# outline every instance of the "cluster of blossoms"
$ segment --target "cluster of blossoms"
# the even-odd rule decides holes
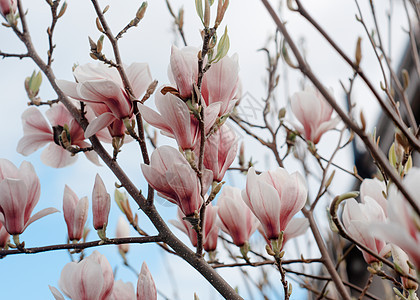
[[[347,199],[344,207],[343,214],[343,224],[347,233],[359,243],[367,248],[379,257],[385,258],[391,253],[395,265],[405,274],[416,277],[416,272],[414,266],[418,271],[420,267],[420,258],[419,251],[420,243],[419,218],[416,214],[411,206],[393,183],[387,187],[384,182],[377,179],[365,179],[362,184],[360,190],[360,194],[361,204],[354,199]],[[420,169],[416,168],[411,168],[403,180],[403,183],[408,192],[414,195],[418,194],[418,183],[420,179]],[[382,264],[380,260],[366,251],[360,249],[366,262],[376,268],[380,268]],[[402,276],[402,285],[408,290],[417,290],[418,284]]]
[[[147,265],[143,262],[137,283],[137,292],[135,292],[133,285],[129,282],[125,283],[120,280],[114,282],[114,277],[112,268],[105,256],[95,250],[91,255],[79,262],[71,262],[65,265],[61,273],[59,284],[60,289],[65,295],[71,299],[98,300],[153,300],[157,299],[157,292],[155,284]],[[56,300],[65,300],[64,296],[54,287],[50,286],[50,290]]]

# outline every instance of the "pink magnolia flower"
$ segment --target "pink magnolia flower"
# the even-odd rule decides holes
[[[176,46],[172,46],[171,51],[170,64],[168,72],[168,75],[171,81],[176,84],[181,98],[188,99],[192,97],[193,84],[197,82],[198,74],[198,48],[193,47],[189,46],[184,48],[180,50]]]
[[[155,95],[155,103],[159,113],[142,104],[138,106],[144,120],[153,126],[162,130],[162,133],[175,139],[180,147],[185,150],[195,148],[200,141],[200,134],[199,123],[195,117],[191,114],[189,109],[185,102],[170,93],[163,94],[159,92]],[[206,108],[204,112],[205,116],[204,120],[206,133],[210,130],[216,120],[220,106],[219,104],[215,104]]]
[[[283,234],[283,240],[280,251],[281,250],[282,250],[288,241],[305,233],[309,227],[309,221],[305,218],[293,218],[288,224]],[[265,239],[268,245],[272,248],[272,246],[264,231],[260,223],[260,225],[258,226],[258,230],[260,233]]]
[[[186,216],[192,216],[195,211],[199,211],[203,202],[201,195],[201,188],[199,180],[196,173],[189,164],[182,154],[174,148],[167,146],[163,146],[158,148],[152,153],[150,165],[141,164],[141,167],[144,177],[153,188],[157,191],[160,196],[177,205]],[[203,186],[206,192],[212,181],[212,171],[204,170],[202,178]]]
[[[71,299],[96,300],[105,300],[110,298],[114,284],[114,278],[111,266],[105,256],[96,251],[94,251],[91,255],[79,262],[71,262],[65,265],[61,273],[59,284],[61,290],[65,295]],[[49,287],[55,299],[60,300],[64,298],[60,292],[54,287]]]
[[[386,244],[384,240],[375,237],[371,230],[369,230],[371,223],[378,222],[385,222],[386,216],[380,205],[373,199],[365,196],[364,203],[359,203],[354,199],[347,199],[344,207],[343,214],[343,224],[348,234],[357,241],[371,250],[375,253],[381,256],[385,255],[386,247],[385,249]],[[375,257],[362,250],[363,257],[368,264],[378,261]]]
[[[6,16],[11,13],[13,14],[16,13],[17,9],[17,1],[15,0],[0,0],[0,13],[4,16]]]
[[[238,148],[238,143],[236,135],[232,129],[226,125],[223,125],[213,134],[207,139],[204,152],[204,158],[203,163],[205,167],[213,172],[213,180],[218,182],[222,181],[225,174],[227,170],[233,162],[236,156]],[[195,150],[197,158],[200,150],[198,146]]]
[[[285,230],[292,217],[302,209],[306,201],[307,195],[307,187],[301,175],[297,173],[290,175],[284,168],[278,168],[274,171],[267,171],[257,176],[253,167],[248,170],[246,189],[242,191],[242,197],[244,201],[259,220],[264,230],[266,238],[270,240],[274,239],[278,239],[280,232]]]
[[[143,262],[141,269],[141,271],[138,278],[137,287],[137,300],[156,300],[157,298],[157,292],[155,284],[152,276],[145,262]]]
[[[291,99],[291,106],[293,113],[303,126],[303,128],[299,126],[295,126],[298,131],[309,141],[311,141],[315,144],[317,144],[324,133],[329,130],[335,128],[339,121],[338,117],[332,119],[333,108],[326,101],[320,93],[319,91],[312,87],[306,87],[304,91],[298,92],[293,95]]]
[[[388,218],[387,223],[372,224],[371,228],[376,236],[396,245],[403,249],[410,258],[410,260],[416,267],[418,271],[420,268],[420,231],[418,226],[419,222],[419,217],[405,198],[398,190],[396,186],[392,184],[389,188],[388,193],[388,207],[387,205]],[[420,195],[419,185],[420,179],[420,168],[412,168],[407,174],[403,180],[403,183],[407,191],[412,195]],[[418,197],[414,197],[415,200],[418,206],[420,206],[420,202]]]
[[[210,252],[214,251],[216,249],[219,230],[219,227],[216,221],[217,219],[217,213],[218,207],[212,206],[210,203],[206,208],[203,231],[203,247],[205,251]],[[187,234],[193,246],[196,247],[197,245],[197,235],[196,231],[192,228],[192,224],[185,220],[184,221],[185,215],[178,209],[177,216],[178,220],[170,220],[169,222],[183,232]]]
[[[226,56],[216,63],[211,65],[210,69],[203,75],[202,94],[203,98],[207,106],[213,103],[221,103],[219,117],[230,113],[238,100],[237,93],[239,93],[240,83],[238,73],[239,69],[237,53],[231,57]]]
[[[123,216],[120,216],[117,223],[116,232],[116,236],[117,238],[121,238],[130,237],[130,228],[128,223]],[[121,253],[126,253],[129,251],[130,245],[128,244],[119,244],[118,247]]]
[[[9,241],[10,237],[9,233],[7,231],[1,222],[0,223],[0,249],[2,248],[6,248],[7,245]]]
[[[117,280],[119,281],[115,281],[112,293],[110,300],[135,300],[136,298],[136,294],[132,283],[130,282],[125,283],[121,280]]]
[[[85,140],[83,130],[77,122],[63,105],[62,103],[53,105],[46,113],[51,125],[49,125],[41,113],[37,108],[33,107],[28,108],[22,115],[22,119],[24,136],[18,141],[17,152],[26,156],[31,154],[40,148],[48,144],[48,147],[41,153],[41,160],[47,165],[56,168],[61,168],[69,165],[75,162],[77,158],[64,148],[62,142],[59,138],[65,126],[68,126],[69,131],[67,135],[71,145],[73,145],[85,148],[91,146]],[[100,165],[98,159],[96,152],[92,151],[88,151],[84,153],[88,159],[96,165]]]
[[[77,100],[83,101],[94,104],[93,109],[96,113],[98,117],[90,123],[85,132],[85,137],[90,137],[100,130],[111,125],[110,131],[113,136],[120,136],[124,135],[124,128],[121,122],[123,119],[132,117],[133,111],[132,101],[126,91],[123,83],[118,71],[114,68],[110,68],[104,64],[86,64],[76,68],[73,73],[77,83],[63,80],[57,80],[57,84],[63,91],[66,95]],[[134,63],[126,68],[126,73],[133,90],[134,97],[137,99],[145,92],[152,80],[148,65],[144,63]],[[119,133],[115,128],[120,128]]]
[[[87,219],[89,202],[87,197],[84,197],[79,200],[78,196],[66,185],[65,186],[63,200],[63,210],[65,221],[67,225],[69,240],[73,241],[82,239],[85,225]]]
[[[95,178],[95,183],[93,188],[92,197],[92,206],[93,222],[95,230],[105,229],[108,223],[108,217],[110,209],[110,196],[107,192],[106,187],[98,173]]]
[[[221,229],[232,237],[233,243],[239,247],[243,246],[258,227],[259,223],[256,217],[242,199],[241,190],[237,188],[228,186],[224,186],[221,194],[218,199],[217,205],[218,207],[218,214],[220,222],[219,225]]]
[[[58,211],[54,208],[46,208],[31,216],[32,212],[39,200],[40,194],[40,183],[33,167],[29,162],[24,161],[18,169],[13,163],[6,159],[0,159],[0,221],[4,226],[8,233],[12,235],[19,235],[33,222],[45,216]]]
[[[377,202],[381,207],[386,215],[387,215],[387,202],[385,197],[384,194],[386,191],[386,186],[384,182],[379,180],[376,178],[372,179],[364,179],[360,187],[360,198],[362,202],[365,202],[365,197],[369,197]]]

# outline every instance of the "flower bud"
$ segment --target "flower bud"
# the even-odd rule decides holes
[[[95,178],[95,183],[93,188],[92,197],[92,203],[93,223],[95,230],[105,229],[108,222],[108,217],[110,209],[110,196],[107,192],[104,184],[100,176],[97,174]]]
[[[15,14],[17,10],[17,1],[15,0],[0,0],[0,13],[5,17],[9,14]]]

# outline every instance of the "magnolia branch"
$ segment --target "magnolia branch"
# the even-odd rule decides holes
[[[93,247],[96,247],[104,245],[109,245],[132,244],[136,244],[155,243],[163,241],[160,236],[149,236],[147,237],[141,237],[119,238],[115,238],[104,240],[99,240],[90,242],[80,243],[61,244],[55,245],[46,246],[29,248],[25,248],[13,250],[0,250],[0,257],[4,258],[5,256],[19,254],[33,254],[58,250],[70,249],[81,250]]]

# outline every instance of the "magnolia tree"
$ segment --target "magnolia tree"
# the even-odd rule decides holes
[[[222,268],[234,269],[259,290],[261,298],[292,298],[299,284],[317,299],[350,299],[351,294],[361,298],[380,299],[369,291],[373,278],[377,277],[393,288],[388,299],[417,299],[418,273],[420,266],[420,207],[419,192],[420,170],[413,166],[413,155],[420,150],[419,128],[406,91],[418,82],[409,79],[420,76],[420,66],[416,41],[420,7],[417,1],[403,1],[408,22],[407,28],[414,65],[413,73],[404,70],[401,77],[393,68],[378,20],[374,1],[370,1],[367,12],[362,10],[356,0],[356,20],[364,31],[382,72],[381,83],[371,82],[361,66],[363,55],[360,37],[355,43],[355,55],[348,55],[310,14],[300,0],[287,1],[287,9],[307,21],[350,68],[349,81],[342,83],[348,106],[342,104],[314,73],[281,16],[267,0],[260,0],[274,24],[276,33],[265,51],[268,57],[266,94],[260,102],[262,122],[257,124],[240,114],[245,89],[240,80],[238,55],[229,53],[228,18],[224,18],[230,1],[195,0],[195,14],[200,22],[201,43],[190,45],[184,29],[184,10],[176,14],[168,0],[166,5],[183,46],[169,49],[168,80],[158,83],[153,77],[145,56],[130,65],[125,64],[118,44],[147,17],[147,2],[142,3],[139,9],[118,33],[108,24],[107,11],[114,9],[92,0],[91,4],[96,16],[96,37],[89,38],[91,62],[73,66],[73,81],[64,80],[54,75],[55,29],[71,4],[58,0],[46,0],[45,10],[51,12],[51,25],[47,28],[48,42],[47,56],[34,46],[27,19],[31,12],[25,9],[25,1],[0,0],[4,29],[12,32],[25,48],[24,53],[0,52],[1,57],[17,62],[16,58],[33,61],[37,70],[23,82],[30,106],[21,114],[23,129],[16,151],[27,157],[42,148],[41,161],[52,168],[65,168],[84,154],[93,168],[104,164],[114,175],[115,187],[106,185],[99,175],[94,178],[91,197],[79,197],[65,181],[61,211],[55,208],[45,208],[33,214],[41,194],[40,180],[33,165],[25,161],[18,167],[5,157],[0,159],[0,256],[4,261],[13,256],[67,249],[73,261],[62,263],[61,275],[51,281],[50,290],[54,299],[156,299],[162,282],[148,270],[145,257],[140,272],[126,258],[132,244],[155,243],[169,255],[178,257],[194,268],[226,299],[242,299],[251,297],[246,290],[237,289],[217,271]],[[379,146],[379,137],[367,131],[364,113],[354,114],[356,105],[351,92],[356,81],[367,86],[368,96],[376,100],[395,128],[395,140],[386,156]],[[27,246],[21,235],[31,223],[52,213],[62,213],[67,227],[68,244]],[[368,266],[369,279],[364,286],[354,286],[342,273],[347,252],[341,246],[331,250],[330,241],[338,239],[360,250]],[[334,158],[353,143],[357,135],[378,169],[374,178],[362,178],[355,168],[349,169]],[[279,77],[283,75],[279,66],[300,71],[304,80],[301,90],[286,96],[289,104],[282,108],[277,105]],[[138,277],[137,285],[115,279],[111,265],[101,251],[107,245],[117,245],[125,265],[134,270]],[[132,160],[141,160],[138,170],[149,186],[143,191],[119,164],[128,143],[138,144],[137,155]],[[246,156],[247,143],[253,140],[265,147],[276,163],[266,169]],[[120,210],[115,239],[110,237],[108,226],[112,197]],[[161,199],[178,207],[176,220],[165,220],[159,212]],[[300,235],[315,242],[309,251],[303,252],[304,246],[286,247]],[[350,187],[336,182],[336,170],[348,181],[360,182],[360,192],[350,192]],[[330,136],[328,157],[319,149],[326,131],[336,131],[336,135]],[[49,84],[56,95],[54,100],[41,99],[39,90]],[[241,189],[225,182],[227,172],[232,172],[245,188]],[[90,206],[97,238],[87,234],[92,225],[86,223]],[[141,226],[148,221],[154,228],[154,234],[148,235]],[[277,296],[269,296],[266,287],[277,286]],[[187,235],[191,243],[182,243],[180,232],[169,223]],[[290,172],[289,164],[300,165],[298,172]],[[96,250],[88,256],[85,251],[93,246]],[[139,220],[137,209],[144,213],[144,220]],[[366,22],[367,14],[373,21],[373,27]],[[260,270],[271,270],[270,276],[264,271],[259,279]],[[261,158],[255,151],[252,156],[257,161]],[[136,231],[136,236],[130,235],[130,226]],[[264,238],[259,240],[252,237],[259,234]],[[146,46],[154,48],[153,40]],[[238,134],[244,137],[240,144]]]

